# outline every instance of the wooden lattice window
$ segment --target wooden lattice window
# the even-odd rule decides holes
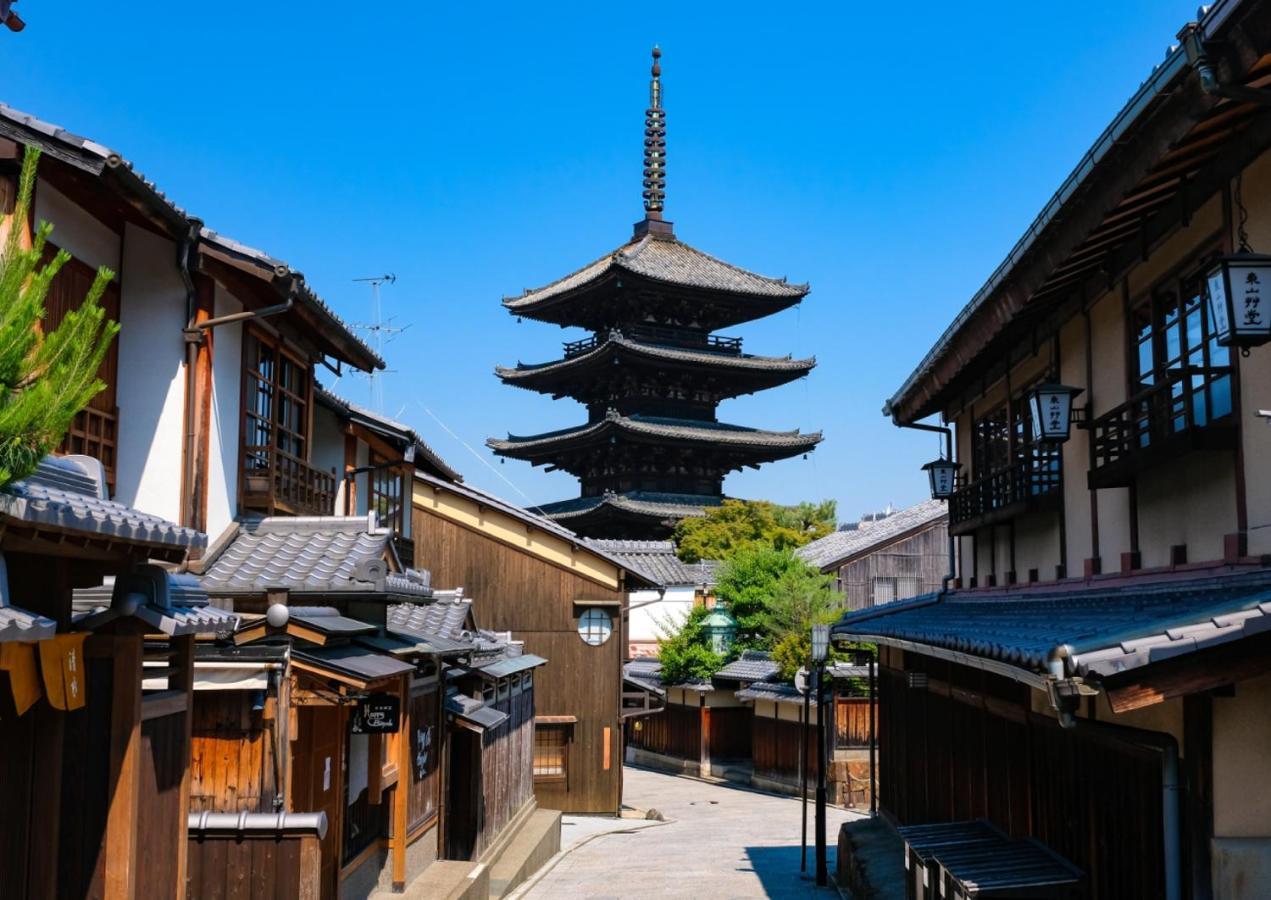
[[[534,733],[533,760],[533,777],[536,782],[555,781],[565,781],[567,776],[569,735],[568,725],[560,724],[536,723]]]
[[[369,507],[375,512],[380,525],[393,529],[398,534],[404,534],[403,474],[398,467],[393,465],[394,461],[373,451],[370,458],[371,471],[369,489]]]

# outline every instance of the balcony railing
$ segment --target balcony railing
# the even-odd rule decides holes
[[[622,334],[630,339],[646,343],[734,355],[740,355],[742,348],[742,339],[738,337],[728,337],[655,326],[635,326],[623,329]],[[564,355],[568,358],[590,351],[607,340],[607,336],[593,335],[580,340],[564,343]]]
[[[1229,450],[1235,446],[1231,369],[1227,367],[1181,367],[1170,371],[1158,382],[1089,423],[1094,432],[1093,459],[1088,478],[1090,488],[1103,488],[1129,485],[1140,471],[1193,450]]]
[[[118,440],[118,409],[104,410],[88,407],[76,414],[58,450],[59,453],[91,456],[101,462],[106,474],[107,484],[113,496],[115,486]]]
[[[978,528],[1012,519],[1023,513],[1046,508],[1058,499],[1061,482],[1059,448],[1051,445],[1027,445],[1020,450],[1020,458],[1006,467],[958,488],[949,500],[950,529],[953,534],[968,533]]]
[[[273,447],[249,447],[246,451],[243,479],[243,505],[247,508],[272,514],[281,513],[296,515],[333,515],[338,480],[333,472],[324,471],[289,453]]]

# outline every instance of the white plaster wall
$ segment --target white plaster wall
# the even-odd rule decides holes
[[[171,241],[130,225],[124,239],[119,346],[119,443],[116,494],[121,503],[179,522],[183,428],[184,382],[184,340],[186,290],[175,265],[176,247]]]
[[[1271,744],[1271,676],[1265,676],[1238,683],[1233,697],[1215,697],[1213,704],[1213,765],[1214,835],[1218,838],[1243,837],[1271,837],[1271,792],[1265,789],[1267,773],[1267,749]]]
[[[316,405],[313,414],[313,433],[310,459],[313,465],[325,471],[334,471],[337,476],[337,490],[334,509],[335,514],[344,514],[347,483],[343,477],[345,439],[338,416],[332,411],[320,405]],[[359,496],[369,488],[369,476],[364,474],[357,477]],[[363,445],[359,442],[359,450],[364,449]]]
[[[693,606],[695,592],[692,587],[669,587],[660,601],[657,590],[633,591],[629,593],[629,613],[628,640],[632,643],[655,643],[666,629],[661,624],[665,621],[677,626],[684,621]]]
[[[213,540],[230,525],[236,516],[241,419],[242,325],[235,323],[217,327],[212,333],[212,390],[209,443],[207,525],[209,536]],[[214,301],[214,316],[218,317],[243,311],[241,302],[217,283]]]
[[[50,240],[59,247],[68,251],[77,259],[93,268],[107,266],[118,275],[121,270],[121,244],[119,235],[84,210],[47,182],[39,179],[36,186],[34,203],[37,222],[46,221],[54,226]],[[167,260],[170,266],[175,262],[175,246]]]

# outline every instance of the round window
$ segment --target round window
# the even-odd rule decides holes
[[[580,636],[585,643],[594,646],[602,645],[607,641],[612,632],[612,619],[608,612],[599,608],[589,608],[582,613],[579,619],[578,631]]]

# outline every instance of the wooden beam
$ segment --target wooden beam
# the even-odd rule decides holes
[[[169,693],[179,693],[185,704],[182,711],[183,723],[183,768],[180,790],[178,826],[179,830],[177,856],[177,900],[185,899],[188,867],[188,842],[187,817],[183,814],[190,808],[191,774],[190,768],[192,740],[194,665],[194,635],[171,638],[170,644],[173,654],[170,661],[172,671],[168,678]]]
[[[133,900],[136,896],[138,856],[137,837],[137,820],[139,804],[141,735],[142,636],[134,634],[121,634],[108,637],[89,639],[111,642],[112,676],[110,753],[110,787],[105,842],[105,900]]]
[[[409,737],[411,733],[410,672],[400,677],[400,727],[396,742],[398,754],[396,763],[399,774],[397,783],[393,788],[392,813],[392,825],[390,843],[393,887],[396,892],[404,891],[406,879],[407,826],[409,787],[412,782],[412,763]]]
[[[1263,634],[1170,660],[1107,680],[1104,686],[1113,711],[1118,713],[1153,705],[1173,698],[1202,693],[1256,677],[1271,670],[1271,634]]]

